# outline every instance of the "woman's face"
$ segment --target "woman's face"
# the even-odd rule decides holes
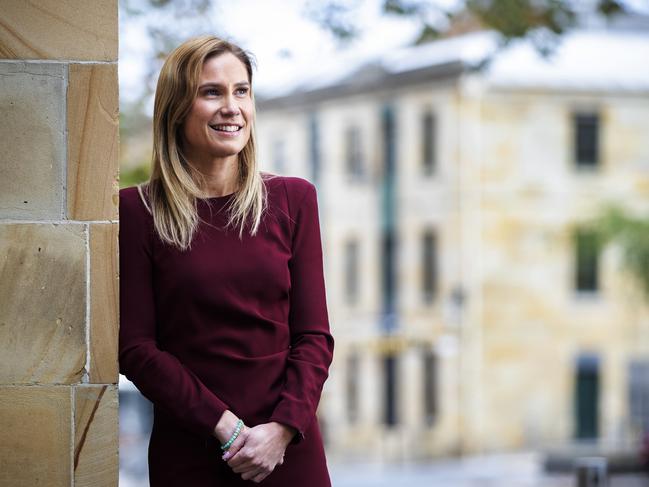
[[[198,94],[184,122],[182,131],[185,153],[189,159],[208,160],[236,155],[244,148],[250,137],[250,124],[252,123],[253,105],[247,71],[243,63],[233,54],[228,52],[210,58],[204,63],[200,77]]]

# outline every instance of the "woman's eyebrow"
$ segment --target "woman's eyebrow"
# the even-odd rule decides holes
[[[213,82],[209,82],[199,86],[199,90],[200,89],[207,87],[214,87],[221,88],[225,87],[225,85],[220,83]],[[242,81],[235,83],[234,87],[247,87],[249,86],[249,82],[245,81]]]

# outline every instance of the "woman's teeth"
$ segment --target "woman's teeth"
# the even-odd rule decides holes
[[[234,125],[218,125],[214,126],[211,126],[211,128],[218,131],[233,132],[237,132],[241,127]]]

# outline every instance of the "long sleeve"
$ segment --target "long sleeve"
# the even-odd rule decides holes
[[[153,225],[135,187],[120,191],[120,223],[119,246],[120,276],[120,315],[119,354],[120,372],[130,379],[147,398],[190,430],[204,437],[210,436],[219,419],[228,406],[209,390],[194,373],[185,366],[172,354],[159,349],[156,339],[156,320],[154,299],[152,253]]]
[[[334,340],[330,332],[329,326],[323,270],[323,262],[316,189],[314,185],[305,180],[303,195],[298,200],[297,211],[293,217],[294,227],[292,242],[292,256],[289,263],[291,281],[290,294],[289,324],[291,340],[289,355],[287,361],[286,380],[277,405],[270,419],[294,427],[298,432],[293,439],[293,444],[304,440],[304,432],[314,419],[324,383],[328,376],[328,369],[333,357]]]

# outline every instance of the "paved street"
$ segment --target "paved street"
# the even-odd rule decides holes
[[[391,487],[398,486],[421,487],[576,487],[575,478],[571,475],[549,475],[542,472],[540,456],[532,452],[506,455],[494,455],[456,460],[437,461],[426,465],[382,466],[362,465],[330,465],[333,487]],[[649,487],[649,478],[636,475],[611,476],[609,487]]]
[[[533,453],[518,453],[506,455],[493,455],[454,460],[441,460],[430,464],[420,465],[385,466],[365,464],[330,464],[333,487],[501,487],[576,487],[576,481],[572,475],[546,475],[540,468],[541,462],[540,455]],[[609,487],[649,487],[649,477],[637,475],[615,475],[610,478]],[[137,474],[130,475],[123,469],[120,473],[120,487],[148,487],[145,470],[140,468]],[[135,463],[146,465],[146,457],[141,454],[137,460],[132,456],[130,460],[131,470]]]

